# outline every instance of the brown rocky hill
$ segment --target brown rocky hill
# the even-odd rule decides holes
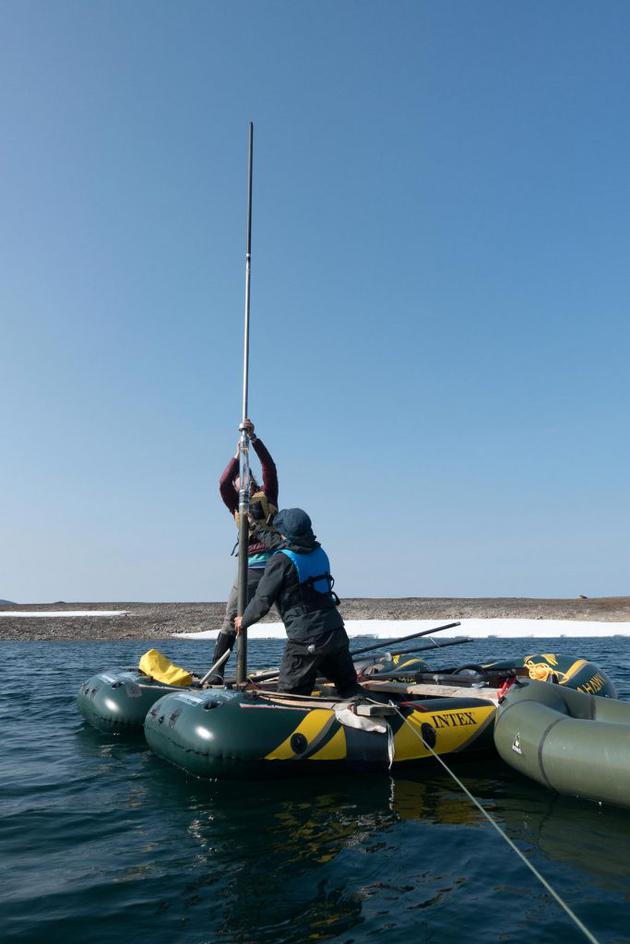
[[[14,605],[10,608],[17,612],[28,610],[119,610],[128,612],[114,617],[10,618],[0,617],[0,641],[50,640],[54,641],[85,640],[139,639],[154,640],[168,638],[172,633],[218,630],[222,622],[225,604],[221,602],[191,603],[75,603]],[[367,598],[343,599],[340,611],[345,619],[434,619],[439,622],[470,618],[566,619],[604,621],[630,621],[630,597],[558,599],[508,598]],[[271,613],[267,621],[278,619]]]

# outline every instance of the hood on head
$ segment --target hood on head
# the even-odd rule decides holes
[[[275,529],[286,537],[289,543],[301,546],[313,546],[315,542],[315,536],[312,531],[311,520],[307,513],[301,509],[297,508],[280,510],[276,515],[273,523]]]

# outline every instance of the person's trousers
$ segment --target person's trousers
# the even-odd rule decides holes
[[[318,674],[333,682],[339,695],[343,698],[362,692],[357,682],[357,676],[347,642],[336,648],[330,649],[327,645],[318,650],[314,647],[307,647],[303,644],[297,644],[288,640],[284,651],[279,674],[278,691],[295,694],[310,695],[314,688]]]
[[[237,615],[238,603],[238,578],[230,591],[228,599],[223,623],[219,632],[216,642],[213,655],[213,665],[227,651],[233,649],[236,638],[236,633],[234,622]],[[247,575],[247,604],[254,597],[256,590],[264,572],[264,568],[248,568]],[[209,680],[211,684],[218,684],[222,681],[229,656],[213,676]]]

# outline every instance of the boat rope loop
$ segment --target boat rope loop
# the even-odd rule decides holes
[[[394,709],[403,721],[442,766],[475,806],[539,881],[547,891],[566,913],[591,944],[601,944],[583,923],[568,905],[530,861],[526,857],[487,811],[443,760],[427,742],[422,735],[408,720],[393,701],[389,701],[389,705]]]

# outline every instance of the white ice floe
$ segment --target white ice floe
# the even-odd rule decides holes
[[[595,637],[630,636],[630,622],[606,622],[544,619],[461,619],[459,626],[440,632],[441,639],[464,635],[474,638],[512,638]],[[345,625],[349,637],[365,636],[395,639],[433,628],[450,621],[428,620],[346,620]],[[283,624],[279,622],[258,624],[248,630],[250,637],[258,639],[285,639],[286,634]],[[216,639],[218,630],[172,634],[181,638],[202,639]]]
[[[126,615],[128,611],[90,610],[54,611],[29,611],[22,610],[18,611],[0,611],[0,617],[13,618],[45,618],[49,619],[54,618],[93,617],[108,617]]]

